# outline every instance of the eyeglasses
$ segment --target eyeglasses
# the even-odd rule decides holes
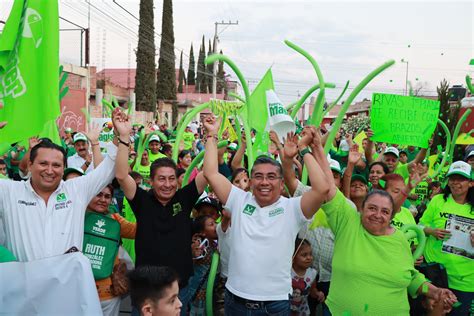
[[[101,192],[95,196],[100,199],[101,198],[103,197],[105,199],[111,199],[112,197],[112,195],[110,194],[105,194]]]
[[[253,179],[259,182],[264,181],[264,179],[267,179],[269,181],[273,181],[277,180],[282,179],[282,177],[275,174],[270,174],[266,175],[262,174],[257,174],[253,176],[252,175],[252,180]]]

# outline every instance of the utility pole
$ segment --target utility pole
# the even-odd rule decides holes
[[[405,89],[405,94],[407,97],[408,93],[408,73],[409,65],[409,61],[402,58],[401,61],[402,63],[406,63],[406,72]]]
[[[218,26],[221,25],[228,25],[226,26],[234,25],[238,25],[238,21],[232,23],[229,19],[229,22],[225,22],[223,21],[219,22],[215,22],[215,33],[213,47],[213,53],[215,54],[217,53],[218,35]],[[217,82],[217,62],[213,62],[213,81],[212,90],[214,100],[216,98]]]

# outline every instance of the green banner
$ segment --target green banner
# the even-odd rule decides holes
[[[45,124],[56,119],[60,114],[58,81],[59,83],[59,28],[58,1],[30,0],[15,0],[10,15],[0,36],[0,102],[4,104],[4,108],[0,112],[0,121],[9,121],[0,134],[0,142],[13,143],[41,133],[45,128]]]
[[[372,99],[372,106],[370,115],[371,121],[371,128],[374,133],[372,140],[391,144],[410,145],[426,148],[428,147],[428,143],[436,127],[439,113],[440,102],[438,101],[415,97],[404,96],[388,94],[374,93]]]

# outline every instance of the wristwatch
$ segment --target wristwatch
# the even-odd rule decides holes
[[[299,151],[299,155],[302,159],[303,158],[305,154],[310,153],[311,153],[310,149],[307,147],[303,148],[303,149]]]

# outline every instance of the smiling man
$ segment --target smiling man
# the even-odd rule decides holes
[[[30,261],[63,254],[71,248],[82,249],[84,230],[84,216],[88,202],[106,185],[111,182],[114,176],[115,157],[116,147],[111,145],[108,151],[108,156],[95,171],[86,176],[80,177],[64,182],[62,179],[66,162],[66,156],[63,148],[47,140],[43,140],[31,149],[28,165],[32,177],[26,181],[16,181],[0,180],[0,218],[3,222],[5,228],[6,240],[5,247],[12,252],[19,261]]]
[[[203,192],[207,182],[201,172],[190,184],[178,190],[177,170],[175,162],[168,158],[159,158],[150,165],[150,176],[151,188],[148,192],[140,188],[128,172],[128,137],[131,127],[128,117],[121,118],[128,126],[128,130],[120,133],[117,160],[116,177],[136,217],[137,223],[137,230],[135,242],[136,260],[137,268],[144,265],[161,266],[169,266],[176,270],[180,278],[180,287],[184,287],[193,272],[191,245],[191,220],[190,216],[193,206]]]
[[[87,137],[81,133],[76,133],[73,138],[74,146],[76,153],[67,159],[67,166],[70,167],[79,168],[83,170],[86,174],[90,172],[95,168],[92,162],[92,155],[89,151],[89,145]]]
[[[230,254],[225,299],[225,315],[290,315],[289,295],[292,291],[291,278],[291,265],[295,239],[302,226],[310,220],[323,201],[329,189],[327,183],[315,175],[323,172],[308,148],[313,138],[319,136],[306,129],[302,133],[303,137],[298,143],[298,150],[308,168],[308,173],[312,187],[300,197],[288,199],[280,195],[284,185],[282,167],[276,160],[262,156],[257,158],[251,171],[250,185],[252,193],[244,191],[232,185],[230,181],[218,172],[217,145],[217,135],[220,123],[208,116],[204,124],[207,134],[204,163],[204,173],[219,199],[231,213],[232,227],[230,234]],[[316,150],[320,151],[326,160],[320,143]]]

